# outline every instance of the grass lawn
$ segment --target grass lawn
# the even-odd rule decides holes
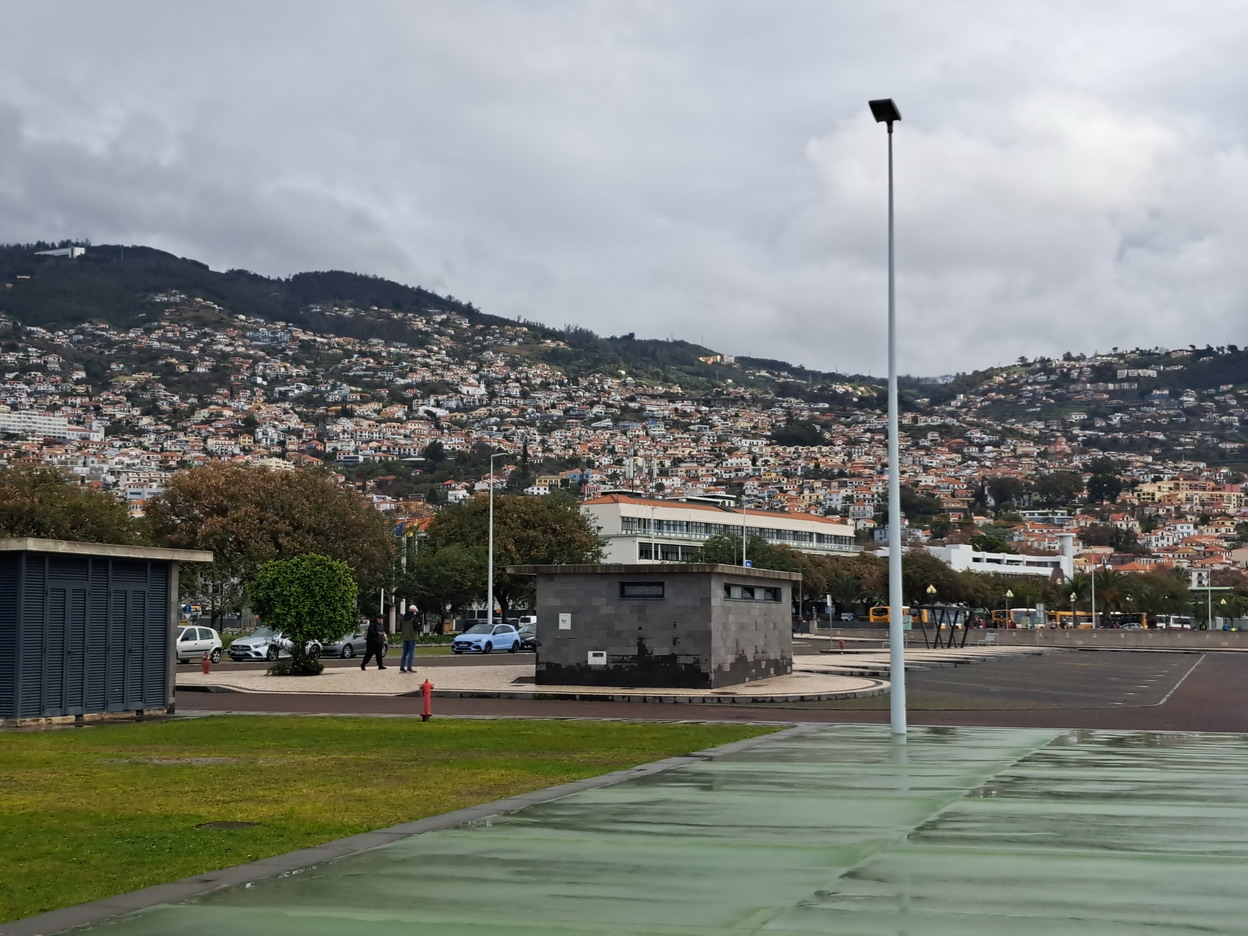
[[[0,734],[0,923],[317,844],[345,836],[761,734],[775,729],[741,725],[514,720],[460,721],[362,718],[219,716],[199,719],[98,725],[86,728]],[[200,829],[200,824],[221,821],[256,822],[250,829]]]

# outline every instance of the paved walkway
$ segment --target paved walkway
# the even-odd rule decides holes
[[[1248,859],[1248,789],[1241,781],[1248,740],[1241,736],[1029,729],[917,728],[900,744],[881,726],[805,726],[631,779],[532,805],[514,800],[448,829],[415,822],[380,834],[387,844],[307,867],[292,859],[281,875],[154,908],[91,929],[117,936],[242,936],[436,933],[440,936],[705,936],[730,933],[970,936],[1241,934]]]
[[[720,702],[796,702],[859,697],[887,692],[887,653],[845,653],[795,656],[793,673],[721,689],[705,690],[534,685],[535,662],[524,657],[511,664],[425,667],[416,674],[404,674],[395,667],[361,669],[357,666],[329,667],[316,678],[269,677],[263,669],[220,668],[208,674],[189,669],[178,670],[177,687],[184,690],[213,689],[245,693],[310,693],[362,696],[398,696],[416,693],[427,675],[440,697],[544,698],[574,700]],[[907,668],[919,669],[1039,654],[1035,648],[967,648],[961,651],[907,651]]]

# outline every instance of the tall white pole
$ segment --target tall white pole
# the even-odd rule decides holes
[[[747,562],[747,536],[746,513],[745,493],[743,488],[741,497],[742,517],[742,565],[745,566]]]
[[[894,735],[905,735],[907,731],[902,583],[902,556],[898,424],[898,393],[896,359],[896,337],[894,225],[893,120],[887,122],[888,156],[888,435],[889,599],[890,605],[889,622],[891,696],[890,700],[891,730]]]
[[[493,619],[494,590],[493,586],[494,576],[494,459],[498,453],[490,455],[489,468],[488,515],[488,557],[487,580],[487,623],[492,629]]]

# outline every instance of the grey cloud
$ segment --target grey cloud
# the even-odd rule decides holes
[[[786,358],[809,366],[881,373],[884,368],[884,132],[866,114],[867,97],[896,96],[905,117],[897,132],[900,365],[908,373],[947,373],[1035,355],[1151,344],[1241,343],[1247,178],[1239,50],[1248,32],[1248,9],[1230,1],[1202,4],[1200,16],[1164,0],[991,4],[962,0],[851,5],[802,0],[755,2],[372,2],[346,6],[320,1],[193,5],[117,0],[73,9],[13,5],[4,12],[5,33],[24,37],[0,61],[0,237],[143,241],[212,263],[278,275],[331,266],[376,273],[468,298],[487,311],[616,332],[698,339],[727,352]]]

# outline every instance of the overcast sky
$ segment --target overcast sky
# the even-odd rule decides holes
[[[471,301],[484,311],[615,334],[692,339],[727,353],[775,357],[826,370],[886,373],[886,134],[867,111],[868,98],[894,97],[904,117],[896,131],[899,370],[931,376],[1071,350],[1248,343],[1248,67],[1248,5],[1239,0],[984,0],[749,0],[493,0],[109,2],[34,3],[0,0],[0,241],[86,237],[97,243],[143,243],[209,263],[275,275],[334,268],[377,274]]]

